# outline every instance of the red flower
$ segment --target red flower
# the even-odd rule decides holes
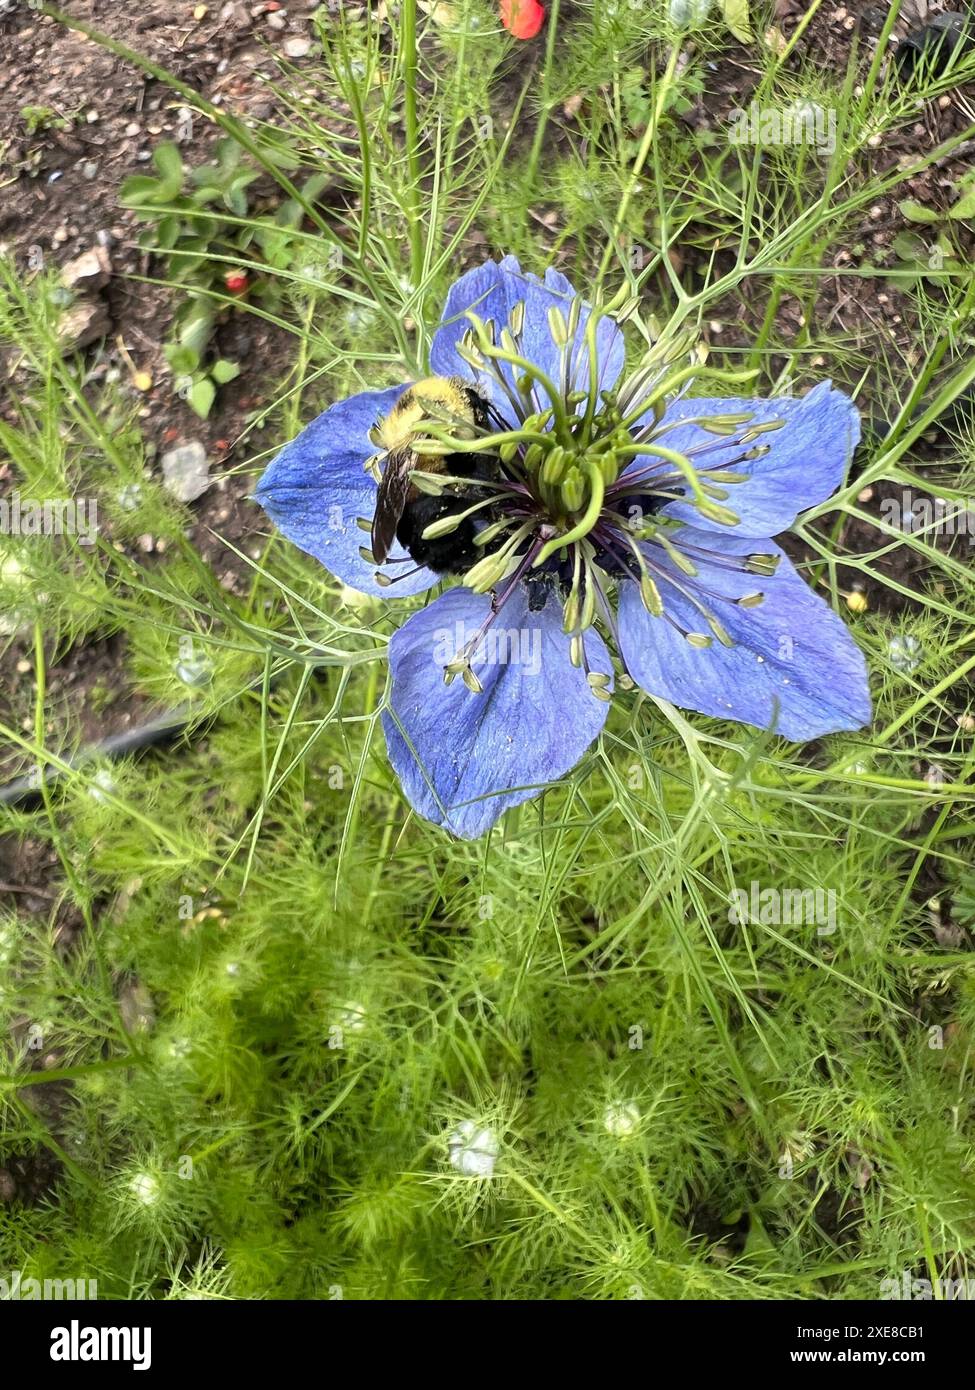
[[[249,283],[247,274],[242,271],[228,271],[224,277],[224,283],[227,290],[232,294],[242,294],[247,288]]]
[[[503,24],[516,39],[527,40],[535,37],[539,32],[544,22],[545,12],[538,0],[500,0],[501,19]]]

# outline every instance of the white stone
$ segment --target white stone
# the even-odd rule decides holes
[[[58,339],[63,349],[68,352],[79,350],[106,336],[110,330],[110,320],[105,305],[100,302],[88,300],[81,300],[67,309],[61,317],[57,332]]]
[[[189,503],[204,494],[211,485],[206,451],[202,443],[197,440],[163,453],[160,461],[165,487],[181,501]]]

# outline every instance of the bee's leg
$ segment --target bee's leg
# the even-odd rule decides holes
[[[553,577],[551,573],[531,571],[524,581],[528,591],[528,612],[541,612],[545,607],[553,587]]]
[[[491,611],[493,616],[497,615],[499,611],[498,604],[498,593],[496,589],[490,589],[491,599]]]

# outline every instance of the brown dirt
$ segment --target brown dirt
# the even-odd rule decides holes
[[[137,242],[144,225],[118,203],[118,187],[127,176],[151,171],[151,151],[162,141],[178,139],[187,165],[207,161],[216,138],[213,126],[197,116],[190,143],[182,139],[181,102],[168,87],[23,3],[0,21],[5,80],[0,96],[0,146],[5,176],[0,212],[0,241],[28,276],[39,267],[61,266],[98,244],[109,250],[113,274],[102,294],[112,324],[107,337],[87,350],[88,381],[94,386],[116,379],[133,402],[151,454],[197,439],[206,447],[216,485],[192,506],[190,538],[227,589],[242,593],[246,569],[220,539],[242,548],[254,529],[255,509],[244,502],[250,479],[233,476],[234,443],[252,416],[268,403],[267,390],[293,351],[288,334],[247,313],[225,313],[218,325],[214,347],[243,366],[240,377],[220,390],[211,415],[201,421],[177,395],[162,351],[172,316],[173,294],[140,278],[160,271]],[[259,121],[274,115],[274,102],[264,83],[278,72],[273,57],[288,39],[311,36],[311,12],[318,2],[212,3],[200,19],[195,4],[148,0],[134,11],[114,0],[67,0],[65,11],[161,64],[230,114]],[[80,644],[55,663],[50,673],[51,701],[75,741],[120,732],[146,715],[149,701],[117,678],[126,658],[122,638]],[[23,645],[15,642],[0,662],[3,715],[22,726],[30,696]],[[152,389],[140,393],[132,382],[132,367],[152,377]],[[87,698],[107,681],[113,692],[109,705]],[[261,448],[261,432],[251,429],[247,448]],[[273,206],[273,190],[258,184],[255,191]],[[145,564],[148,539],[141,550],[128,547]]]

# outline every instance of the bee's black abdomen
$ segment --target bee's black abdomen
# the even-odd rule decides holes
[[[463,513],[475,502],[487,496],[486,492],[476,487],[476,479],[493,477],[495,462],[493,458],[477,454],[458,454],[445,457],[442,461],[442,471],[453,476],[471,477],[473,485],[462,493],[454,493],[437,496],[418,494],[406,506],[397,529],[397,539],[416,562],[438,573],[462,574],[483,556],[473,542],[477,531],[474,518],[469,517],[458,523],[455,530],[443,536],[424,541],[422,532],[429,526],[444,517]],[[487,510],[477,513],[482,520],[489,519]]]
[[[397,532],[398,539],[416,563],[424,566],[438,573],[462,573],[471,567],[480,556],[474,543],[475,527],[473,519],[467,518],[459,523],[456,529],[447,535],[426,540],[422,536],[423,531],[434,522],[446,516],[464,511],[470,504],[469,499],[424,496],[409,505],[401,519]]]

